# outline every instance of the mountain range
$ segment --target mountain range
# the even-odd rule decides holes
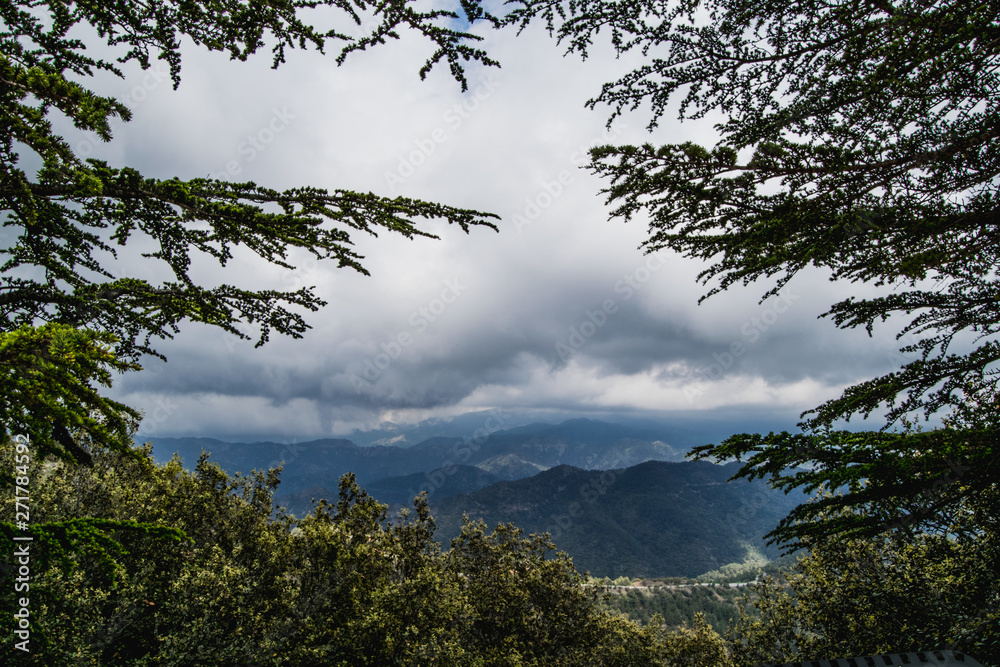
[[[468,494],[454,495],[430,504],[438,528],[437,537],[445,544],[460,532],[463,516],[483,519],[489,527],[510,521],[527,533],[549,532],[558,549],[568,552],[579,570],[614,578],[620,576],[642,577],[695,576],[729,563],[742,562],[752,556],[778,557],[778,549],[764,544],[761,538],[806,497],[774,491],[764,481],[728,481],[740,464],[717,465],[707,462],[670,462],[650,461],[623,469],[603,471],[583,470],[562,464],[530,478],[498,483]]]
[[[315,500],[336,498],[338,479],[351,471],[368,493],[394,510],[411,505],[415,495],[426,491],[443,545],[460,532],[463,516],[485,520],[490,528],[501,522],[512,522],[527,533],[549,532],[558,548],[570,554],[579,568],[596,576],[694,576],[761,552],[777,555],[763,544],[762,536],[803,499],[774,491],[763,482],[727,482],[736,466],[682,460],[691,445],[706,442],[695,433],[638,425],[615,424],[591,419],[571,419],[558,424],[533,423],[504,429],[480,413],[459,428],[423,431],[421,440],[387,429],[363,439],[365,446],[346,439],[325,439],[293,444],[268,442],[229,443],[209,438],[151,438],[154,457],[160,463],[177,454],[186,467],[192,467],[204,449],[229,474],[284,465],[275,500],[298,517],[310,511]]]
[[[491,428],[489,421],[462,437],[445,436],[431,437],[409,446],[387,445],[360,446],[347,439],[324,439],[292,444],[268,442],[230,443],[208,438],[150,438],[155,460],[163,462],[176,452],[186,466],[193,466],[202,450],[210,452],[211,460],[230,473],[283,465],[281,495],[291,495],[315,488],[336,490],[338,479],[346,472],[353,472],[362,486],[379,483],[382,489],[399,489],[410,496],[381,497],[386,503],[408,502],[421,490],[440,497],[440,486],[432,482],[440,477],[435,471],[461,466],[473,467],[488,474],[478,477],[484,486],[499,480],[521,479],[559,465],[569,465],[588,470],[620,468],[651,460],[682,460],[687,448],[679,449],[667,442],[672,433],[585,419],[574,419],[558,424],[539,423],[503,430]],[[457,491],[465,492],[473,489],[464,484]]]

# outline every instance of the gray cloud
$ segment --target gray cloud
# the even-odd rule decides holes
[[[132,69],[125,82],[110,82],[111,94],[134,97],[135,120],[119,128],[114,144],[93,149],[111,161],[129,161],[153,175],[191,177],[230,171],[234,180],[254,179],[275,188],[306,184],[418,197],[502,214],[499,235],[483,228],[468,235],[438,222],[427,227],[442,240],[357,237],[370,278],[300,258],[297,271],[262,266],[244,252],[224,269],[206,262],[197,265],[202,280],[274,289],[313,285],[331,305],[308,318],[314,328],[301,340],[274,340],[261,349],[205,326],[190,326],[161,347],[170,362],[147,360],[144,371],[118,379],[115,395],[147,412],[146,434],[269,434],[274,437],[317,437],[389,419],[418,419],[488,408],[646,414],[730,410],[732,415],[792,415],[837,395],[843,386],[891,368],[892,335],[839,331],[817,315],[848,293],[817,272],[798,277],[789,287],[790,303],[758,302],[767,286],[753,285],[696,304],[705,289],[694,282],[700,265],[674,256],[645,257],[636,249],[647,234],[642,223],[610,222],[595,179],[579,168],[587,147],[604,142],[712,141],[711,120],[688,125],[667,122],[650,138],[641,115],[623,118],[609,133],[602,113],[585,110],[583,102],[630,63],[599,55],[586,63],[560,58],[561,51],[539,30],[522,35],[486,33],[486,46],[503,63],[503,69],[470,71],[471,92],[463,95],[442,71],[421,83],[416,73],[426,54],[411,38],[352,58],[341,69],[319,54],[295,54],[287,65],[272,73],[265,57],[241,64],[194,51],[186,58],[180,90]],[[121,271],[157,272],[134,255],[122,258]]]

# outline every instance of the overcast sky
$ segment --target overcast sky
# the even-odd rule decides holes
[[[224,176],[279,188],[308,185],[408,196],[499,213],[499,234],[484,228],[467,235],[442,223],[426,226],[442,239],[356,238],[372,277],[305,260],[296,273],[261,264],[242,254],[224,270],[205,261],[195,271],[207,282],[280,289],[314,285],[330,305],[309,317],[312,330],[301,341],[276,337],[262,349],[207,327],[188,325],[175,340],[159,346],[170,362],[146,359],[144,370],[118,379],[114,395],[146,412],[143,435],[210,435],[225,438],[309,439],[363,428],[494,408],[589,415],[627,414],[669,418],[671,411],[740,410],[784,419],[838,395],[844,386],[893,368],[894,328],[885,327],[871,339],[863,332],[839,330],[818,315],[850,291],[816,272],[798,276],[782,297],[758,302],[768,284],[731,290],[698,306],[700,264],[667,253],[645,257],[638,248],[648,231],[641,222],[611,221],[598,193],[600,182],[580,168],[587,147],[604,143],[712,141],[712,121],[680,124],[668,116],[652,136],[643,131],[649,117],[639,111],[605,129],[609,109],[588,110],[583,103],[637,61],[617,60],[598,47],[587,62],[569,57],[541,30],[491,32],[483,29],[485,47],[502,69],[469,68],[470,91],[464,94],[442,67],[422,83],[417,73],[429,51],[412,37],[352,57],[340,68],[331,56],[296,52],[275,72],[266,52],[243,64],[187,48],[179,91],[161,73],[129,68],[125,81],[103,80],[101,91],[127,101],[135,115],[109,145],[84,145],[83,150],[158,177]],[[134,257],[123,259],[120,270],[153,278],[164,274]]]

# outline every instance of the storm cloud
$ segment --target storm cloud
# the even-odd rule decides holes
[[[289,289],[312,285],[330,305],[307,316],[312,328],[301,341],[276,338],[261,348],[212,328],[192,324],[158,347],[169,360],[144,359],[144,370],[118,378],[114,396],[145,411],[142,434],[306,438],[345,433],[390,419],[401,422],[496,408],[587,414],[614,412],[643,415],[732,410],[748,416],[793,415],[838,395],[844,386],[898,366],[892,326],[874,332],[840,331],[818,315],[853,291],[830,283],[821,271],[804,271],[780,295],[761,302],[767,283],[731,290],[697,305],[706,288],[695,281],[702,265],[667,252],[646,256],[638,249],[648,232],[643,223],[611,221],[599,191],[602,184],[582,168],[588,147],[606,143],[713,141],[712,119],[681,124],[667,117],[652,136],[643,130],[649,118],[639,110],[606,126],[608,109],[587,110],[583,103],[632,64],[596,47],[587,62],[561,56],[562,50],[539,29],[522,33],[482,31],[485,47],[503,68],[471,68],[467,94],[442,69],[421,82],[418,73],[428,49],[411,37],[350,57],[342,68],[318,53],[295,53],[275,72],[265,53],[243,64],[188,48],[179,90],[160,71],[128,70],[125,81],[102,80],[103,92],[127,101],[135,116],[108,145],[80,136],[87,152],[115,163],[133,164],[151,176],[188,178],[209,175],[281,188],[308,185],[413,197],[498,213],[500,232],[477,228],[467,235],[440,222],[425,227],[441,238],[408,240],[385,233],[355,238],[370,277],[294,255],[295,271],[264,265],[242,252],[224,268],[206,260],[195,265],[195,276],[209,284],[228,282],[244,287]],[[138,257],[139,246],[117,264],[123,274],[163,279],[161,270]]]

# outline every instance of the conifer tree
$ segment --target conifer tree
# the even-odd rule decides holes
[[[127,106],[92,89],[92,78],[100,71],[123,77],[121,65],[133,61],[146,70],[157,60],[167,63],[174,86],[181,84],[183,38],[240,62],[268,47],[276,68],[291,48],[324,50],[339,43],[337,61],[397,37],[400,28],[418,32],[434,49],[419,73],[422,77],[442,62],[465,90],[464,63],[498,64],[472,45],[480,37],[448,27],[459,15],[447,10],[422,11],[406,0],[383,3],[331,0],[270,3],[155,1],[146,3],[26,2],[0,5],[0,218],[5,232],[0,249],[0,389],[12,402],[0,416],[0,437],[31,432],[37,455],[87,461],[86,439],[121,448],[137,413],[100,395],[93,383],[107,383],[112,371],[133,370],[142,354],[160,356],[154,342],[172,337],[184,320],[209,324],[241,338],[248,336],[236,327],[241,321],[257,329],[257,346],[266,342],[272,332],[298,337],[309,327],[301,311],[317,311],[324,303],[309,286],[293,291],[245,289],[233,284],[201,285],[190,274],[192,258],[203,253],[225,265],[237,248],[248,249],[270,264],[292,269],[288,253],[297,248],[342,267],[366,273],[351,237],[385,230],[409,237],[433,236],[419,226],[422,220],[443,219],[468,232],[473,225],[493,226],[490,214],[425,201],[307,185],[281,191],[253,182],[235,183],[211,178],[161,179],[146,177],[133,166],[82,158],[52,124],[60,116],[105,141],[112,140],[112,121],[131,119]],[[142,256],[169,267],[174,280],[157,284],[113,271],[115,263],[142,242],[155,248]],[[360,24],[366,13],[376,18],[372,32],[353,39],[343,32],[350,24]],[[340,29],[322,29],[309,23],[309,17],[339,15]],[[463,9],[464,20],[492,19],[471,3]],[[76,35],[97,34],[91,44]],[[114,56],[93,56],[110,48]]]
[[[748,459],[739,476],[778,476],[784,488],[854,485],[846,496],[827,500],[828,506],[863,506],[876,511],[819,521],[819,512],[801,511],[794,519],[813,520],[794,529],[790,520],[774,535],[792,542],[805,533],[920,525],[1000,479],[997,415],[1000,411],[1000,94],[1000,4],[978,0],[853,0],[789,2],[736,0],[681,1],[520,0],[506,22],[522,27],[541,20],[567,49],[584,57],[602,33],[618,52],[644,55],[642,65],[604,86],[588,105],[610,105],[611,117],[641,108],[650,110],[649,130],[655,130],[664,113],[678,109],[681,120],[722,112],[716,145],[679,144],[599,147],[591,151],[590,169],[605,179],[607,200],[615,218],[649,220],[648,252],[669,248],[706,264],[699,277],[707,298],[736,285],[765,279],[767,299],[809,266],[826,271],[832,280],[885,287],[883,295],[837,301],[825,313],[838,327],[872,329],[888,319],[902,323],[898,331],[906,361],[898,370],[862,382],[803,415],[806,436],[741,436],[697,451],[697,457]],[[920,417],[947,415],[950,431],[929,435],[848,434],[830,430],[843,419],[884,415],[886,430]],[[809,474],[782,477],[784,469],[801,464],[811,469]],[[921,516],[908,511],[916,503],[927,512]]]

